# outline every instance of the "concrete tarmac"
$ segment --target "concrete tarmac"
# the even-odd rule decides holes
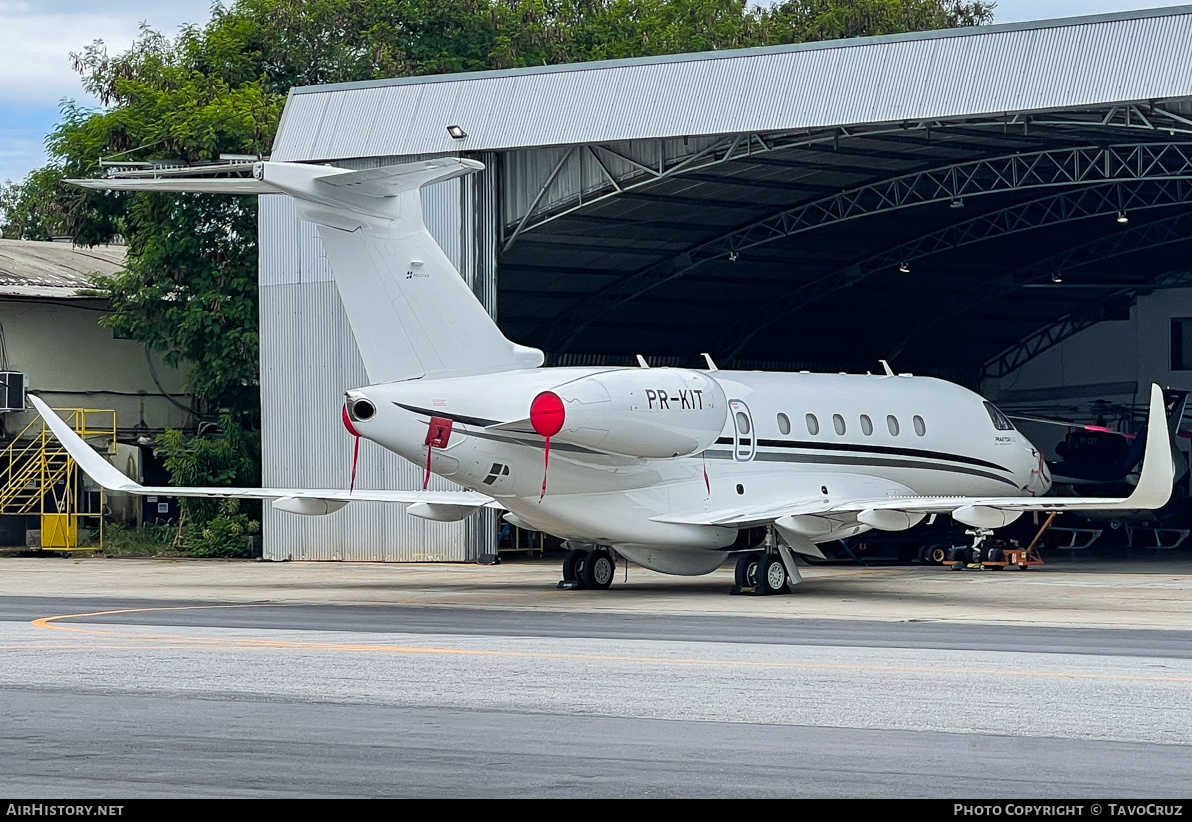
[[[729,597],[726,573],[691,580],[663,577],[635,568],[607,592],[556,592],[557,563],[521,562],[492,567],[9,558],[0,566],[0,797],[394,796],[1114,798],[1187,797],[1192,791],[1192,576],[1177,563],[1051,565],[1021,573],[958,573],[929,568],[811,568],[795,594],[778,598]]]

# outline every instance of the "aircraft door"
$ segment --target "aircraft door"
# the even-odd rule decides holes
[[[729,400],[729,409],[733,424],[733,449],[734,459],[739,462],[748,462],[753,460],[756,450],[756,434],[751,414],[746,404],[739,400]]]

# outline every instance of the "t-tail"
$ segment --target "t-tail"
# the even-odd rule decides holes
[[[422,221],[421,188],[483,169],[481,162],[460,158],[441,158],[360,171],[297,163],[257,162],[253,169],[254,179],[142,178],[71,181],[87,188],[205,193],[255,194],[280,193],[294,197],[299,217],[316,225],[370,381],[374,383],[483,374],[541,366],[543,352],[506,340]]]

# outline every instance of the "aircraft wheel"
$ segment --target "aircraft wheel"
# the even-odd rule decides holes
[[[936,544],[928,547],[925,556],[927,562],[934,565],[941,565],[947,558],[947,549],[944,545]]]
[[[575,548],[568,551],[563,561],[562,572],[564,582],[573,582],[578,583],[579,587],[586,587],[583,576],[583,570],[590,552],[584,549]]]
[[[590,553],[580,569],[580,579],[584,587],[593,590],[606,590],[611,586],[616,569],[614,557],[605,549],[597,549]]]
[[[767,554],[762,556],[757,564],[755,573],[757,582],[755,593],[761,595],[777,594],[786,592],[788,579],[787,572],[779,556],[772,554]]]
[[[738,555],[735,571],[735,582],[738,589],[755,588],[757,583],[757,571],[759,562],[761,558],[761,554],[754,552]]]

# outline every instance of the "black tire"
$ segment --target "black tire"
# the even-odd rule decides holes
[[[967,565],[971,558],[971,551],[966,547],[956,547],[950,550],[950,559]]]
[[[607,590],[611,585],[616,571],[615,560],[609,551],[602,549],[596,549],[590,553],[580,568],[580,579],[584,587],[591,590]]]
[[[1005,560],[1005,553],[1003,549],[997,548],[993,548],[987,552],[986,561],[989,562],[1001,562]]]
[[[925,554],[925,559],[929,564],[936,565],[942,565],[943,562],[948,559],[948,551],[947,547],[941,544],[935,544],[928,547]]]
[[[756,587],[756,575],[758,563],[761,558],[761,554],[755,552],[739,554],[735,569],[735,584],[739,589],[752,588]]]
[[[780,557],[773,554],[767,554],[762,556],[756,567],[755,575],[756,579],[755,594],[766,595],[784,593],[787,589],[788,575]]]
[[[584,587],[582,571],[590,552],[584,549],[575,548],[568,551],[563,561],[562,572],[564,582],[575,582]]]

